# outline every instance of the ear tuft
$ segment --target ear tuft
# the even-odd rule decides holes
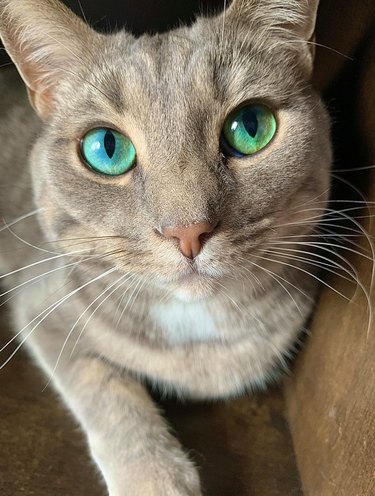
[[[314,34],[319,0],[232,0],[225,15],[226,22],[247,24],[249,29],[260,28],[264,34],[267,33],[270,39],[284,40],[288,44],[293,45],[300,53],[302,62],[305,66],[307,71],[311,74],[314,55]]]
[[[42,118],[48,118],[53,106],[55,90],[62,79],[66,79],[69,72],[74,72],[74,68],[79,66],[81,54],[90,49],[90,41],[95,36],[99,36],[71,11],[57,0],[0,0],[0,35],[5,47],[20,73],[28,89],[31,103]]]

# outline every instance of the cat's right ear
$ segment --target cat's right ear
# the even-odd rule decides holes
[[[0,36],[8,53],[15,64],[27,87],[31,103],[39,115],[44,119],[48,119],[54,105],[54,101],[57,88],[61,81],[72,75],[81,63],[81,58],[93,49],[95,41],[99,39],[100,35],[96,33],[63,4],[56,0],[0,0]]]

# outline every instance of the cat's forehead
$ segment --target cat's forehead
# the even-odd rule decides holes
[[[190,98],[197,100],[214,99],[233,106],[249,98],[275,97],[279,99],[289,96],[296,81],[295,77],[290,74],[284,55],[277,51],[268,50],[269,47],[263,45],[256,32],[244,40],[233,35],[232,31],[219,31],[212,28],[206,29],[204,23],[198,23],[190,28],[183,28],[159,35],[152,36],[146,35],[137,39],[130,39],[121,33],[117,34],[111,45],[112,52],[109,56],[112,62],[109,66],[116,75],[116,79],[122,87],[125,100],[139,99],[141,95],[165,106],[171,99],[182,104]]]
[[[212,89],[219,84],[215,79],[214,69],[215,63],[215,52],[209,44],[204,45],[189,35],[189,30],[183,29],[155,36],[145,35],[140,38],[131,40],[119,33],[116,37],[116,43],[111,45],[111,57],[112,61],[111,68],[118,76],[129,96],[133,93],[139,91],[144,91],[145,97],[150,94],[155,100],[177,97],[181,91],[186,96],[190,91],[195,92],[198,86],[207,91]]]
[[[182,130],[196,129],[205,122],[208,129],[222,121],[230,111],[247,101],[256,100],[276,105],[296,100],[298,81],[293,63],[289,64],[282,50],[274,50],[264,42],[256,31],[252,32],[245,39],[228,30],[213,27],[212,23],[201,22],[190,28],[183,28],[164,34],[135,38],[124,32],[104,37],[102,46],[95,55],[95,63],[87,66],[82,85],[68,88],[68,95],[62,94],[61,101],[64,108],[62,125],[69,105],[70,115],[80,128],[90,127],[102,121],[121,125],[123,119],[131,119],[143,129],[150,131],[172,129],[175,133],[177,123]]]
[[[127,69],[132,71],[138,78],[139,83],[148,88],[158,88],[159,90],[177,90],[179,86],[187,87],[203,76],[209,84],[213,81],[207,81],[207,78],[211,72],[211,63],[209,60],[209,50],[196,44],[193,40],[184,37],[177,32],[156,36],[145,36],[137,40],[132,44],[128,59],[125,62]]]

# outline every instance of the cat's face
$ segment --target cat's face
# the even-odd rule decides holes
[[[61,83],[57,87],[43,132],[33,153],[32,166],[37,205],[45,209],[41,216],[42,226],[50,239],[109,237],[95,243],[97,251],[122,250],[109,259],[121,269],[140,275],[151,284],[164,287],[180,297],[193,298],[212,295],[226,280],[239,280],[246,271],[256,273],[256,255],[270,248],[274,240],[310,232],[322,214],[329,187],[330,146],[328,120],[318,97],[309,83],[310,52],[288,28],[266,29],[267,25],[278,24],[255,6],[246,15],[258,21],[245,23],[243,6],[232,6],[224,22],[223,16],[198,21],[194,26],[158,36],[136,39],[124,33],[92,39],[87,52],[78,54],[75,48],[72,65],[60,70]],[[239,157],[222,147],[221,136],[225,121],[237,108],[258,103],[271,110],[276,122],[276,131],[270,142],[256,153]],[[113,176],[98,173],[88,167],[82,155],[82,140],[91,129],[114,129],[130,139],[136,151],[134,167],[124,174]],[[195,225],[198,221],[210,223],[214,230],[200,238],[202,250],[193,260],[182,254],[177,238],[164,236],[165,228]]]

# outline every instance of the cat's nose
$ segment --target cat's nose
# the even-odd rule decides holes
[[[215,224],[207,222],[198,222],[187,226],[167,227],[162,229],[162,235],[166,238],[178,238],[180,250],[185,257],[193,259],[200,254],[204,241],[203,236],[212,233],[216,227]]]

